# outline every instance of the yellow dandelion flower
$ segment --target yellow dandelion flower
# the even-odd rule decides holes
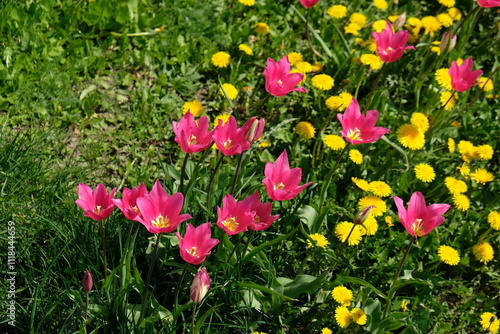
[[[361,179],[355,178],[357,177],[352,177],[351,179],[356,185],[358,187],[364,191],[369,191],[370,189],[370,184],[368,181]]]
[[[369,191],[371,192],[375,195],[381,197],[386,197],[391,195],[392,191],[391,187],[386,183],[382,181],[373,181],[369,183]]]
[[[253,55],[253,51],[251,47],[245,44],[240,44],[238,47],[241,52],[242,50],[245,54],[249,55]]]
[[[342,105],[343,103],[343,99],[339,96],[330,96],[330,97],[326,99],[325,104],[330,111],[331,109],[331,111],[339,109]]]
[[[238,90],[231,84],[226,83],[221,86],[223,87],[219,89],[220,93],[230,99],[233,100],[238,96]]]
[[[319,89],[324,90],[330,90],[334,85],[334,80],[331,76],[324,74],[318,74],[313,77],[311,82],[313,86]]]
[[[442,68],[435,71],[435,78],[439,85],[449,91],[453,89],[451,85],[451,77],[448,72],[448,69],[444,68]]]
[[[327,10],[327,13],[330,17],[338,19],[341,18],[345,17],[347,14],[347,7],[342,5],[334,5]]]
[[[438,254],[441,261],[449,265],[456,265],[460,262],[460,258],[459,254],[457,250],[449,246],[443,245],[441,245],[438,249]]]
[[[453,127],[458,128],[456,129],[461,128],[461,123],[457,121],[453,121],[449,124]],[[457,96],[459,95],[455,94],[456,97],[459,97]]]
[[[335,318],[338,325],[342,328],[344,328],[348,327],[351,322],[351,316],[350,312],[347,307],[342,306],[338,306],[335,311]]]
[[[369,51],[375,52],[376,50],[376,41],[372,38],[370,38],[370,39],[366,41],[366,47],[367,47]]]
[[[444,6],[449,8],[455,6],[455,0],[438,0],[439,3]]]
[[[484,263],[485,264],[493,259],[494,253],[494,251],[491,245],[487,242],[483,242],[480,244],[474,245],[472,251],[477,260]]]
[[[315,62],[312,66],[312,71],[316,73],[320,73],[323,70],[324,64],[318,63],[320,62]]]
[[[455,142],[453,138],[448,138],[447,144],[449,152],[452,153],[454,153],[456,148]]]
[[[372,214],[375,218],[381,216],[387,211],[387,207],[385,202],[380,198],[376,196],[371,195],[363,197],[359,200],[358,205],[359,209],[365,208],[366,207],[372,205],[374,206],[371,211],[371,216]]]
[[[349,93],[345,92],[343,92],[339,94],[339,97],[342,98],[343,102],[341,107],[339,107],[339,110],[342,111],[348,107],[351,102],[353,98],[353,96]]]
[[[240,3],[246,6],[253,6],[255,4],[255,0],[238,0],[239,2]]]
[[[365,229],[366,231],[366,235],[375,235],[378,230],[378,224],[375,218],[370,214],[363,223],[362,225]]]
[[[414,35],[418,35],[422,26],[422,23],[420,19],[413,17],[409,18],[407,20],[409,27],[407,27],[411,32]]]
[[[463,177],[467,180],[469,179],[470,171],[470,167],[465,163],[461,166],[457,167],[462,177]]]
[[[451,110],[456,104],[456,100],[458,97],[457,93],[455,93],[448,91],[442,91],[440,95],[440,100],[441,106],[444,106],[444,110]]]
[[[295,69],[297,69],[299,73],[305,74],[308,73],[312,72],[312,66],[311,64],[307,62],[302,61],[295,64]]]
[[[500,230],[500,213],[496,211],[491,211],[488,215],[488,216],[487,220],[491,227],[492,228],[495,230]]]
[[[474,172],[470,174],[470,177],[475,181],[480,184],[484,184],[488,182],[492,182],[494,179],[494,175],[483,168],[479,168],[474,171]]]
[[[340,136],[336,135],[326,135],[323,140],[324,144],[331,149],[335,151],[337,151],[341,150],[345,148],[346,144],[345,140]]]
[[[371,69],[373,70],[377,70],[381,67],[383,62],[382,61],[378,55],[372,54],[363,54],[362,56],[361,54],[360,60],[362,64],[370,66]]]
[[[424,29],[425,29],[424,34],[430,34],[431,37],[434,37],[434,33],[440,30],[442,26],[442,25],[436,17],[432,16],[427,16],[423,18],[422,17],[421,22]]]
[[[451,194],[455,195],[456,194],[460,194],[465,192],[469,189],[468,188],[465,182],[462,181],[452,177],[446,177],[444,182],[446,187],[447,187]]]
[[[478,147],[476,147],[475,152],[479,159],[482,160],[488,160],[492,159],[494,152],[492,146],[485,144],[487,145],[482,145]]]
[[[445,27],[450,27],[452,24],[453,26],[453,20],[451,16],[449,14],[445,13],[441,13],[436,16],[437,20],[441,23],[441,25]]]
[[[393,217],[391,216],[386,216],[384,219],[386,223],[389,227],[393,227],[394,226]]]
[[[399,18],[399,15],[392,15],[388,17],[388,20],[392,23],[394,23],[396,20],[397,19]]]
[[[434,180],[436,175],[434,170],[432,166],[429,165],[424,163],[420,163],[414,167],[415,175],[416,173],[416,178],[423,182],[427,182],[425,183],[431,182]]]
[[[431,47],[431,51],[437,54],[438,55],[442,54],[441,53],[441,46],[440,48],[441,42],[439,41],[435,41],[433,42],[432,43],[433,47]]]
[[[462,194],[455,194],[453,197],[453,202],[456,208],[461,211],[463,212],[469,209],[470,205],[470,201],[468,197],[466,195]]]
[[[331,292],[331,294],[334,300],[343,306],[349,306],[351,303],[353,299],[353,292],[349,289],[343,286],[336,286]]]
[[[448,8],[448,13],[452,18],[454,21],[458,21],[461,20],[462,16],[462,15],[459,9],[454,7],[449,9]]]
[[[351,15],[349,18],[349,22],[358,24],[361,28],[362,27],[366,24],[367,20],[367,17],[363,14],[356,12],[352,14]]]
[[[425,144],[425,136],[423,132],[419,130],[418,126],[411,124],[404,124],[398,128],[397,133],[398,140],[403,146],[412,150],[418,150],[423,148]]]
[[[366,230],[359,225],[355,225],[350,222],[345,221],[336,225],[335,229],[335,233],[337,237],[341,242],[345,242],[347,239],[348,245],[351,246],[358,245],[362,238],[362,236],[366,234]],[[350,232],[350,234],[348,241],[347,238]],[[352,229],[352,234],[351,232]]]
[[[363,160],[363,156],[359,150],[355,149],[351,149],[349,152],[349,156],[350,160],[354,162],[356,164],[362,164]]]
[[[310,238],[314,240],[316,246],[321,247],[321,248],[326,249],[327,246],[329,242],[328,241],[326,237],[320,234],[316,233],[309,235]],[[307,243],[309,247],[313,247],[314,246],[312,242],[308,238]]]
[[[183,114],[184,114],[189,110],[194,117],[199,117],[201,114],[203,110],[203,106],[202,105],[199,101],[195,100],[191,101],[188,101],[184,103],[183,108]]]
[[[358,24],[352,22],[350,23],[344,27],[344,32],[348,34],[352,34],[352,35],[356,36],[359,34],[359,30],[363,29],[361,28],[363,27]]]
[[[310,139],[314,137],[315,133],[316,132],[314,127],[311,123],[303,121],[297,124],[295,128],[295,132],[301,137],[306,139]]]
[[[500,323],[496,315],[490,312],[485,312],[480,315],[481,320],[480,323],[484,330],[488,330],[490,334],[494,334],[498,333],[500,327]]]
[[[230,114],[225,113],[217,115],[214,121],[214,127],[218,126],[220,120],[222,121],[222,125],[224,125],[228,120],[231,116]]]
[[[461,140],[458,145],[459,152],[462,154],[468,154],[472,155],[472,153],[475,149],[474,145],[469,141],[467,141]]]
[[[300,53],[296,52],[292,52],[287,55],[288,56],[288,60],[292,66],[293,66],[302,61],[303,61],[303,55]]]
[[[386,28],[386,20],[377,20],[379,21],[375,21],[372,25],[372,29],[378,33],[379,33]]]
[[[488,77],[479,77],[477,81],[477,82],[481,82],[479,86],[483,91],[488,92],[492,91],[494,89],[494,85],[492,80],[487,78]]]
[[[410,122],[412,123],[410,124],[416,125],[419,129],[421,131],[425,133],[428,130],[429,126],[429,122],[427,116],[425,116],[425,114],[418,112],[416,112],[412,114]]]
[[[226,52],[221,51],[216,53],[212,56],[211,61],[213,65],[220,68],[224,68],[228,66],[230,62],[231,56]]]
[[[330,329],[326,327],[321,330],[321,334],[331,334],[333,333],[331,329],[330,331]]]
[[[407,312],[408,308],[408,306],[409,302],[407,300],[403,300],[401,303],[401,308],[403,312]]]
[[[265,139],[267,140],[264,140],[258,144],[258,147],[266,148],[271,146],[271,143],[269,139]]]
[[[367,321],[367,317],[365,313],[362,309],[358,308],[355,308],[351,310],[351,317],[353,321],[360,325],[365,325]]]
[[[263,34],[261,35],[267,34],[270,32],[270,28],[267,24],[263,22],[260,22],[254,25],[254,31],[258,34]]]

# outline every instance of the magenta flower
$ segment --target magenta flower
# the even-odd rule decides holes
[[[93,281],[91,273],[87,270],[84,271],[84,276],[82,282],[82,287],[85,292],[88,293],[92,290],[93,285]]]
[[[302,5],[306,8],[308,8],[313,7],[317,2],[318,4],[319,0],[299,0]]]
[[[292,91],[297,91],[306,93],[308,91],[303,87],[294,87],[302,81],[304,77],[304,75],[300,73],[290,73],[290,63],[287,55],[280,60],[276,62],[271,58],[267,58],[267,65],[264,71],[265,83],[266,91],[270,94],[278,97],[283,96]]]
[[[141,214],[136,216],[134,220],[139,222],[145,226],[150,233],[172,232],[177,228],[180,223],[188,219],[193,218],[188,214],[180,214],[183,204],[184,198],[182,193],[176,193],[170,196],[166,193],[158,179],[155,183],[151,192],[143,197],[137,198],[137,206]]]
[[[96,221],[100,221],[104,219],[110,215],[115,205],[112,200],[116,190],[114,187],[108,196],[106,188],[102,183],[97,185],[96,189],[93,191],[87,184],[80,183],[78,186],[78,194],[79,198],[74,202],[84,210],[84,216],[91,218]]]
[[[206,267],[202,267],[194,277],[193,280],[190,291],[190,297],[192,301],[196,304],[202,301],[202,300],[208,292],[210,287],[210,277],[206,270]]]
[[[187,229],[183,239],[177,231],[176,235],[179,241],[180,253],[181,257],[187,262],[196,265],[201,264],[210,253],[211,249],[219,243],[218,239],[211,238],[210,221],[195,228],[190,224],[187,225]]]
[[[394,200],[397,207],[400,220],[407,231],[413,236],[422,237],[428,234],[436,227],[443,223],[445,219],[442,215],[451,207],[447,204],[434,204],[427,206],[426,205],[424,197],[421,192],[414,192],[411,197],[408,205],[408,209],[406,210],[402,199],[394,195]]]
[[[377,53],[380,58],[383,62],[393,62],[401,58],[403,54],[405,49],[416,49],[412,46],[405,46],[408,40],[408,31],[405,30],[394,33],[392,26],[389,21],[386,21],[386,28],[379,33],[376,32],[372,32],[372,35],[376,42]]]
[[[247,231],[249,225],[253,223],[254,219],[254,214],[251,210],[252,206],[252,200],[246,200],[237,202],[230,194],[226,194],[223,200],[222,209],[217,206],[217,212],[218,218],[217,225],[225,231],[227,235],[232,235]]]
[[[251,147],[249,141],[245,139],[247,129],[243,128],[238,128],[235,118],[232,115],[224,125],[220,118],[218,124],[213,135],[213,139],[218,149],[226,156],[234,155],[239,154],[243,151],[247,150]]]
[[[301,186],[297,185],[301,182],[302,172],[301,168],[296,168],[290,169],[286,150],[281,154],[275,162],[276,163],[267,162],[265,168],[265,175],[266,177],[263,181],[268,195],[272,200],[279,201],[294,199],[303,189],[312,184],[312,181]]]
[[[134,187],[131,191],[131,189],[125,187],[122,192],[123,194],[122,199],[113,199],[113,203],[121,210],[127,219],[132,220],[137,216],[141,214],[137,206],[137,198],[146,196],[148,192],[146,187],[144,183],[140,183],[142,185]]]
[[[254,213],[254,218],[252,223],[248,227],[248,229],[257,231],[261,231],[269,228],[274,221],[279,218],[279,215],[275,215],[271,216],[272,208],[272,202],[263,203],[259,201],[259,194],[260,193],[256,192],[252,195],[248,196],[243,200],[246,201],[248,200],[252,203],[250,211]]]
[[[457,61],[453,61],[451,66],[448,72],[451,77],[451,84],[453,89],[459,92],[463,92],[467,90],[473,86],[480,84],[475,82],[480,75],[484,72],[479,70],[472,71],[473,65],[473,61],[472,57],[468,57],[459,67],[456,62]]]
[[[358,101],[354,97],[344,113],[336,115],[342,126],[342,131],[340,131],[341,135],[348,141],[354,145],[358,144],[375,142],[379,139],[386,133],[390,132],[390,130],[382,127],[375,127],[378,117],[378,111],[374,110],[369,110],[366,112],[366,116],[361,114]]]
[[[265,125],[265,119],[263,118],[258,119],[255,116],[251,118],[242,126],[242,130],[245,134],[245,138],[249,143],[253,143],[259,139],[262,136]]]
[[[485,8],[499,7],[500,5],[500,0],[477,0],[478,5]]]
[[[183,151],[187,153],[191,153],[203,151],[211,145],[212,137],[214,130],[208,132],[209,124],[208,117],[204,116],[195,121],[194,117],[190,111],[188,110],[183,116],[179,122],[172,122],[173,130],[176,136],[174,140],[178,143]]]

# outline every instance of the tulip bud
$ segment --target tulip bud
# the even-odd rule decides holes
[[[257,120],[256,116],[251,118],[251,119],[247,121],[243,128],[247,128],[246,135],[245,133],[245,138],[248,142],[252,143],[256,141],[262,134],[264,129],[265,124],[265,120],[262,118]]]
[[[84,277],[82,283],[83,290],[87,293],[89,293],[91,290],[93,286],[93,280],[91,274],[88,270],[85,270],[84,275]]]
[[[193,302],[197,304],[203,299],[209,290],[210,286],[210,277],[206,270],[206,267],[202,267],[194,277],[193,280],[190,292],[190,297]]]
[[[440,49],[441,53],[448,52],[454,49],[454,48],[456,44],[457,37],[456,35],[452,35],[450,38],[450,33],[448,30],[443,36],[440,45]]]
[[[406,21],[406,12],[404,12],[400,15],[399,15],[397,19],[393,22],[393,26],[395,30],[401,29],[404,25]]]
[[[360,225],[363,224],[370,214],[371,210],[374,206],[375,205],[369,205],[371,206],[367,206],[360,210],[356,215],[354,219],[354,224]]]

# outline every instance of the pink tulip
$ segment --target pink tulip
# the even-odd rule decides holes
[[[394,195],[394,200],[398,210],[398,214],[401,221],[406,230],[413,236],[422,237],[428,234],[436,227],[443,223],[445,219],[442,215],[451,207],[447,204],[434,204],[427,206],[426,205],[424,197],[421,192],[414,192],[411,197],[408,206],[408,210],[406,210],[402,199]]]
[[[254,220],[254,214],[251,210],[252,203],[251,200],[246,200],[238,202],[229,194],[226,194],[223,200],[222,209],[217,206],[217,212],[218,218],[217,225],[225,231],[227,235],[232,235],[247,231],[248,227]]]
[[[210,253],[211,249],[219,243],[218,239],[211,238],[210,221],[195,228],[190,224],[187,225],[187,229],[183,239],[177,231],[176,235],[179,241],[180,252],[181,256],[185,261],[194,265],[200,265]]]
[[[178,143],[183,151],[187,153],[191,153],[203,151],[211,145],[212,141],[212,137],[214,130],[208,132],[209,124],[208,117],[204,116],[195,121],[194,117],[190,111],[188,110],[183,116],[179,122],[172,122],[173,130],[176,136],[174,140]]]
[[[340,131],[341,135],[348,141],[354,145],[358,144],[375,142],[379,139],[386,133],[391,131],[382,127],[375,127],[378,117],[378,111],[374,110],[369,110],[366,112],[366,116],[361,114],[358,101],[354,97],[344,113],[336,115],[342,126],[342,131]]]
[[[292,91],[307,92],[306,88],[300,87],[293,88],[302,81],[304,77],[304,75],[300,73],[290,73],[290,63],[287,55],[280,60],[276,62],[271,58],[267,58],[267,65],[264,71],[265,83],[265,87],[267,92],[274,96],[280,97],[285,95]]]
[[[74,202],[84,210],[84,216],[89,217],[97,221],[101,221],[110,215],[115,205],[112,200],[116,190],[114,187],[108,196],[106,188],[102,183],[97,185],[96,189],[93,191],[87,184],[80,183],[78,186],[78,194],[79,198]]]
[[[91,273],[87,270],[84,271],[84,276],[82,281],[82,285],[83,289],[86,293],[89,293],[92,289],[93,285],[93,281]]]
[[[302,5],[306,8],[308,8],[313,7],[317,2],[318,4],[319,0],[299,0]]]
[[[486,8],[499,7],[500,5],[500,0],[477,0],[479,6]]]
[[[245,138],[249,143],[253,143],[259,139],[263,133],[263,132],[265,125],[265,119],[263,118],[258,119],[255,116],[251,118],[242,126],[242,130],[245,134]]]
[[[254,212],[254,218],[252,223],[248,227],[248,229],[257,231],[261,231],[269,228],[274,221],[280,217],[277,215],[271,216],[272,208],[272,203],[269,202],[265,203],[260,202],[259,197],[259,193],[255,192],[254,194],[247,197],[244,201],[250,200],[252,202],[250,211]]]
[[[176,193],[170,196],[166,193],[158,179],[155,183],[151,192],[143,197],[137,198],[137,206],[142,215],[142,218],[139,214],[133,219],[144,225],[150,233],[172,232],[177,228],[180,223],[188,219],[193,218],[188,214],[179,214],[182,208],[184,199],[183,194],[179,193]]]
[[[302,176],[302,172],[301,168],[296,168],[290,169],[286,150],[281,154],[275,162],[276,163],[267,162],[265,168],[265,175],[266,177],[263,181],[268,195],[272,200],[279,201],[294,199],[303,189],[312,184],[312,182],[299,186]]]
[[[457,61],[453,61],[451,66],[448,72],[451,77],[451,84],[453,89],[459,92],[463,92],[466,91],[473,86],[480,84],[475,82],[478,78],[484,71],[478,70],[472,71],[473,65],[473,61],[472,57],[468,57],[459,67],[456,62]]]
[[[247,129],[242,128],[238,128],[235,118],[232,115],[224,125],[221,119],[216,127],[213,135],[213,139],[219,150],[226,156],[241,154],[241,152],[249,149],[250,145],[249,141],[245,139]]]
[[[206,267],[202,267],[194,277],[193,280],[190,291],[190,297],[193,302],[197,304],[202,301],[202,300],[208,292],[210,288],[210,277],[206,270]]]
[[[379,33],[375,32],[372,32],[372,35],[376,42],[377,53],[380,58],[383,62],[393,62],[401,58],[403,54],[405,49],[416,49],[412,46],[405,46],[408,40],[408,31],[404,30],[396,33],[393,32],[392,26],[389,21],[386,21],[386,28]]]
[[[146,187],[144,183],[140,183],[142,184],[133,188],[132,190],[128,188],[124,188],[122,192],[123,194],[122,199],[113,199],[113,203],[118,207],[119,207],[127,219],[132,220],[137,216],[141,214],[137,206],[137,199],[140,197],[144,197],[148,192]]]

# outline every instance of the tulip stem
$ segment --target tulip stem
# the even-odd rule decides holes
[[[189,153],[186,153],[185,156],[181,169],[180,183],[179,188],[179,192],[183,193],[183,188],[184,180],[186,172],[186,168],[189,156]]]
[[[142,302],[140,316],[138,324],[140,325],[141,322],[145,316],[147,297],[152,274],[157,255],[159,247],[159,243],[161,238],[161,233],[158,233],[153,254],[149,268],[146,280],[145,289]]]
[[[381,77],[382,73],[383,72],[385,68],[387,63],[385,61],[382,66],[382,67],[378,73],[375,81],[369,94],[368,95],[365,105],[364,109],[367,110],[371,102],[372,97],[376,88],[377,87]]]
[[[89,298],[89,294],[87,291],[86,295],[86,299],[85,312],[85,317],[84,315],[85,323],[88,319],[88,312]]]
[[[175,301],[174,310],[177,309],[179,298],[180,287],[182,283],[187,272],[188,264],[188,262],[186,262],[183,268],[183,270],[179,279],[177,285],[175,292],[175,296],[174,303]]]
[[[335,253],[335,263],[331,266],[329,270],[332,271],[334,270],[339,262],[339,258],[343,251],[347,245],[350,237],[354,230],[356,226],[354,223],[349,233],[344,241],[338,245],[336,250]]]
[[[242,151],[239,157],[239,158],[233,181],[230,192],[231,195],[235,196],[234,192],[239,176],[241,169],[242,164],[245,152],[246,151]]]
[[[329,187],[333,177],[333,175],[342,157],[347,150],[347,149],[349,145],[346,145],[346,146],[341,153],[338,158],[335,164],[325,178],[325,181],[322,186],[321,189],[320,197],[319,212],[321,214],[322,209],[326,194],[327,191]]]
[[[99,228],[102,246],[103,257],[104,273],[104,277],[107,281],[107,258],[106,249],[105,236],[104,229],[102,221],[99,221]]]
[[[207,192],[207,209],[210,210],[211,204],[212,191],[213,183],[219,168],[223,160],[224,156],[225,155],[221,155],[221,156],[217,162],[213,172],[212,176],[210,180],[209,185]]]
[[[195,318],[197,306],[199,304],[195,303],[193,307],[192,315],[191,328],[191,333],[194,334],[195,334]]]
[[[417,237],[413,236],[410,240],[410,241],[401,261],[392,281],[391,286],[389,290],[390,290],[397,280],[398,279],[405,261],[409,253],[411,248]],[[386,305],[384,312],[383,318],[386,318],[391,304],[391,296],[388,296],[387,302]]]
[[[433,118],[429,126],[427,133],[428,137],[431,134],[432,128],[435,123],[440,116],[443,111],[448,103],[449,103],[454,96],[455,92],[454,90],[446,102],[437,113],[436,117]]]

